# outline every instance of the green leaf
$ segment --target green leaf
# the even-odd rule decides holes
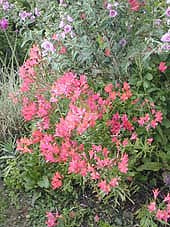
[[[150,84],[148,81],[144,81],[143,84],[144,88],[149,88]]]
[[[38,180],[38,185],[42,188],[48,188],[50,185],[49,181],[47,177],[48,176],[43,176],[41,180],[39,182]]]
[[[34,191],[34,193],[32,199],[31,205],[34,206],[36,200],[40,198],[41,196],[41,192]]]
[[[16,157],[14,156],[12,156],[8,155],[10,156],[6,155],[5,156],[1,156],[0,159],[0,160],[7,159],[12,159]]]
[[[170,120],[166,119],[164,121],[163,119],[162,125],[166,126],[164,127],[166,128],[170,128]]]
[[[61,217],[58,221],[58,222],[57,226],[60,227],[64,227],[65,225],[65,224],[62,218]]]
[[[137,171],[151,170],[152,171],[158,171],[162,168],[162,164],[158,162],[147,162],[137,168]]]
[[[151,73],[147,73],[145,77],[146,79],[150,81],[151,80],[153,79],[153,75]]]

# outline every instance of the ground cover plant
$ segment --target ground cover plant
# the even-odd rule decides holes
[[[14,1],[0,0],[0,37],[2,44],[0,51],[1,73],[0,104],[2,110],[0,114],[1,123],[0,128],[0,167],[3,184],[0,194],[5,198],[7,193],[11,199],[11,205],[8,200],[3,200],[0,218],[2,226],[11,226],[15,221],[16,226],[52,227],[59,226],[137,226],[144,227],[169,226],[170,214],[170,196],[169,192],[170,180],[170,107],[169,49],[170,35],[169,31],[170,9],[170,1],[149,1],[130,0],[124,1],[104,0],[71,1],[67,0],[53,1]],[[13,215],[21,218],[12,217],[5,221],[12,208],[16,209]],[[15,220],[12,224],[9,220]]]

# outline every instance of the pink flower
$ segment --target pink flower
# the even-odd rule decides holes
[[[87,165],[85,161],[86,160],[80,160],[80,158],[78,157],[75,158],[71,160],[73,161],[70,161],[68,171],[69,175],[71,173],[81,174],[82,176],[86,176],[87,174]]]
[[[129,84],[126,82],[124,82],[122,90],[123,92],[120,98],[123,102],[127,100],[132,96],[132,92],[131,92]]]
[[[112,178],[109,184],[110,184],[111,187],[115,187],[118,186],[119,182],[118,184],[119,178],[117,177],[113,178]]]
[[[152,191],[154,195],[154,199],[156,200],[159,193],[160,192],[158,188],[153,190]]]
[[[59,40],[58,34],[56,34],[54,33],[52,37],[53,40]]]
[[[120,162],[118,163],[118,167],[119,171],[123,173],[127,173],[128,169],[128,156],[125,152],[122,157]]]
[[[126,147],[127,146],[129,142],[128,139],[124,139],[122,143],[123,147]]]
[[[46,223],[48,227],[56,227],[57,225],[57,219],[61,217],[62,216],[57,213],[59,212],[52,214],[54,213],[49,212],[48,211],[46,215],[47,219]]]
[[[156,128],[156,127],[158,124],[156,120],[152,120],[150,124],[150,125],[152,128]]]
[[[59,172],[56,172],[52,179],[51,186],[52,184],[52,187],[54,190],[62,186],[62,180],[61,182],[62,177]]]
[[[169,203],[170,203],[170,193],[168,193],[166,197],[165,197],[163,201]]]
[[[132,133],[132,135],[130,139],[131,140],[137,140],[137,138],[138,138],[136,133],[134,133],[136,132]]]
[[[24,153],[32,153],[32,151],[28,146],[32,145],[32,140],[24,137],[24,138],[19,139],[21,140],[17,140],[17,146],[16,150],[21,151]]]
[[[157,111],[155,114],[155,118],[156,116],[155,121],[161,123],[163,118],[162,115],[163,115],[161,111]]]
[[[165,62],[160,62],[159,67],[159,71],[161,72],[165,72],[167,68],[167,65],[166,67]]]
[[[168,216],[168,212],[166,210],[162,210],[158,209],[156,214],[156,218],[160,220],[162,220],[166,222],[167,222]]]
[[[111,53],[110,49],[108,48],[106,48],[105,51],[105,56],[110,57]]]
[[[104,89],[105,91],[105,92],[109,93],[112,92],[113,86],[113,84],[109,83],[111,84],[107,84]]]
[[[149,213],[150,212],[152,212],[156,210],[156,205],[155,201],[153,202],[151,202],[148,206]]]
[[[28,121],[32,120],[35,115],[36,115],[37,111],[36,103],[32,102],[31,103],[27,103],[29,104],[23,106],[21,111],[23,116],[26,121]]]
[[[7,19],[3,18],[0,20],[0,29],[4,31],[7,29],[9,24]]]
[[[153,141],[153,138],[149,138],[148,137],[147,142],[150,146]]]
[[[65,54],[67,52],[67,48],[64,46],[63,45],[59,51],[59,54]]]
[[[95,223],[96,222],[99,222],[100,219],[98,215],[96,214],[94,218]]]
[[[98,184],[98,187],[104,192],[107,194],[109,193],[111,189],[109,184],[106,183],[106,180],[102,180],[104,181],[100,181]]]
[[[48,227],[55,227],[56,225],[56,219],[55,215],[54,215],[50,212],[48,212],[47,215],[47,219],[46,223]]]
[[[39,143],[43,137],[43,133],[41,131],[37,130],[36,130],[32,132],[32,137],[33,139],[32,140],[33,144]]]
[[[132,11],[138,11],[140,8],[140,3],[136,0],[128,0],[128,2],[130,6]]]

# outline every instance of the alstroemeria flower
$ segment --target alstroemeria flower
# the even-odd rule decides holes
[[[160,62],[159,67],[159,71],[161,72],[165,72],[167,68],[167,67],[165,63],[166,62]]]

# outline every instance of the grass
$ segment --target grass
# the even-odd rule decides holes
[[[24,124],[20,111],[21,107],[19,103],[13,103],[13,102],[9,96],[9,94],[15,94],[18,88],[19,84],[19,80],[17,76],[17,73],[12,68],[9,72],[7,68],[2,68],[0,71],[0,122],[0,141],[4,141],[8,138],[12,138],[15,137],[23,132]]]

